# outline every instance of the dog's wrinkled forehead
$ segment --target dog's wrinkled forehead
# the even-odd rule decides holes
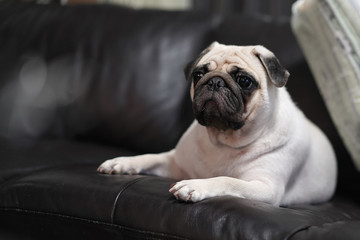
[[[255,69],[261,67],[261,63],[258,61],[256,61],[256,56],[252,52],[255,46],[243,46],[223,45],[216,42],[209,47],[209,51],[199,60],[197,66],[206,65],[209,71],[219,70],[217,71],[231,72],[234,67],[238,67],[243,69],[247,69],[248,71],[255,72]]]
[[[185,67],[185,75],[188,80],[191,73],[195,67],[205,66],[208,71],[216,71],[214,70],[230,73],[236,68],[246,71],[257,79],[264,79],[266,78],[259,76],[265,74],[276,87],[283,87],[286,83],[290,74],[280,63],[273,53],[264,47],[259,45],[253,46],[243,46],[225,45],[215,42],[201,53],[199,58]]]

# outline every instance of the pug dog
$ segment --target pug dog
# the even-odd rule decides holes
[[[265,202],[277,206],[317,203],[327,201],[333,195],[336,184],[337,170],[335,155],[331,145],[320,129],[307,119],[294,103],[284,86],[288,80],[289,74],[272,52],[262,46],[243,46],[223,45],[215,42],[201,53],[199,57],[185,68],[186,78],[192,81],[190,93],[194,115],[196,119],[183,135],[174,150],[158,154],[148,154],[130,157],[120,157],[106,161],[98,167],[98,172],[112,174],[149,174],[176,179],[176,183],[171,186],[169,191],[179,200],[196,202],[209,198],[226,195]]]

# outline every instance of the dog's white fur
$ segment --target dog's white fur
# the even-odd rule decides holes
[[[272,53],[263,47],[259,46],[240,47],[236,46],[227,46],[215,43],[210,47],[210,51],[201,58],[197,65],[208,63],[210,71],[215,70],[227,72],[234,66],[245,68],[253,74],[259,82],[260,86],[259,90],[255,92],[244,113],[246,120],[245,125],[238,130],[222,130],[212,127],[204,127],[195,120],[179,141],[175,149],[165,153],[157,154],[149,154],[131,157],[121,157],[106,161],[97,170],[104,173],[135,174],[140,173],[150,174],[182,180],[171,186],[170,191],[178,199],[195,202],[211,197],[227,195],[266,202],[276,206],[281,205],[316,203],[328,200],[334,192],[336,181],[336,161],[334,152],[329,142],[325,136],[314,124],[309,121],[293,102],[285,88],[279,88],[272,84],[261,61],[254,55],[254,51],[264,55]],[[192,84],[190,98],[194,99],[194,88]]]

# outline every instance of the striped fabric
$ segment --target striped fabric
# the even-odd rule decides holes
[[[311,69],[330,114],[359,171],[360,169],[360,1],[356,0],[299,0],[293,4],[292,26],[293,30],[303,50],[305,56]]]

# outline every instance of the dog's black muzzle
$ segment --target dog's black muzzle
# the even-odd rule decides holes
[[[244,105],[240,88],[229,74],[219,71],[214,71],[206,74],[198,81],[194,87],[193,111],[195,116],[199,123],[205,126],[212,126],[224,130],[230,128],[235,130],[240,128],[243,124],[241,117],[244,110]]]

